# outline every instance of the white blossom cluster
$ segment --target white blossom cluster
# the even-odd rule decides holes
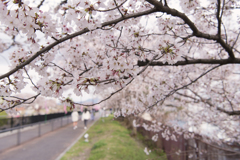
[[[147,154],[145,155],[149,155],[151,152],[151,150],[148,150],[146,146],[144,150],[144,152]]]

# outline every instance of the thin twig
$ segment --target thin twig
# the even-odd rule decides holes
[[[15,98],[23,101],[21,102],[15,102],[17,103],[12,106],[4,109],[2,107],[0,112],[2,112],[6,110],[12,109],[17,106],[23,104],[30,104],[34,102],[41,93],[38,93],[38,94],[29,98],[25,99],[20,98],[16,97]],[[31,99],[34,99],[30,102],[26,102],[29,101]]]
[[[120,10],[119,7],[121,7],[117,5],[116,0],[113,0],[118,10],[122,17],[124,17],[124,16]]]
[[[145,109],[143,112],[144,112],[149,109],[153,107],[159,103],[160,102],[164,100],[168,97],[172,95],[179,90],[183,89],[194,83],[199,79],[208,73],[217,68],[222,65],[218,65],[214,67],[203,73],[198,77],[194,80],[187,84],[183,86],[178,88],[171,91],[166,95],[165,94],[164,98],[161,98],[161,99],[157,101],[153,104]]]
[[[95,11],[98,11],[98,12],[108,12],[108,11],[111,11],[116,9],[122,6],[124,3],[128,1],[126,0],[119,5],[117,6],[117,4],[116,7],[110,9],[107,9],[107,10],[97,10],[97,9],[94,9]],[[115,4],[116,4],[116,3]]]
[[[43,5],[43,4],[45,0],[42,0],[38,6],[36,7],[39,8]]]
[[[60,69],[65,72],[69,74],[69,76],[70,74],[72,78],[73,76],[73,74],[67,71],[61,67],[56,64],[52,62],[49,63],[52,64]]]
[[[119,40],[121,36],[123,27],[121,27],[120,33],[116,43],[116,47],[118,47]]]
[[[88,105],[90,104],[75,103],[74,104],[82,105],[87,106],[91,106],[102,103],[104,101],[108,100],[109,99],[114,95],[122,90],[131,83],[134,79],[133,77],[125,86],[116,91],[111,93],[110,96],[106,97],[108,98],[103,99],[100,101],[96,103],[92,104]],[[136,75],[139,75],[145,71],[149,65],[147,65]],[[156,54],[149,63],[150,64],[157,56]]]
[[[39,89],[33,82],[27,71],[25,67],[23,68],[29,79],[33,85],[36,89]]]

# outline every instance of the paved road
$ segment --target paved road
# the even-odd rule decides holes
[[[17,145],[33,139],[52,131],[56,129],[71,123],[71,117],[69,116],[65,116],[67,117],[58,118],[47,121],[46,123],[44,122],[37,123],[33,125],[27,125],[27,127],[25,127],[19,130],[20,129],[17,129],[11,132],[11,131],[3,133],[0,134],[0,153],[7,149],[8,149]]]
[[[53,160],[55,159],[69,146],[85,131],[84,129],[83,122],[79,121],[77,130],[73,130],[72,124],[67,125],[67,126],[60,128],[57,129],[42,136],[38,138],[35,138],[16,147],[13,147],[0,153],[0,159],[3,160]],[[0,143],[4,143],[7,144],[7,142],[3,142],[0,138]],[[89,121],[89,126],[94,122],[90,121]],[[98,119],[99,115],[97,113],[96,119]]]

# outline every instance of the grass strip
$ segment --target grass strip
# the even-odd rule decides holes
[[[80,160],[78,159],[85,160],[147,160],[145,159],[152,160],[165,160],[166,158],[165,153],[158,153],[154,151],[147,155],[144,151],[145,146],[140,142],[130,136],[130,131],[121,125],[118,121],[114,120],[112,116],[108,116],[110,117],[100,119],[88,130],[89,138],[89,142],[85,142],[84,136],[68,151],[66,153],[60,160]]]

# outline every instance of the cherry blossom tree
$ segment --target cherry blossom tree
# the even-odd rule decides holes
[[[238,0],[176,0],[94,0],[90,1],[74,0],[61,0],[57,1],[44,0],[31,2],[23,0],[0,0],[0,10],[1,34],[12,38],[12,43],[5,42],[3,37],[1,41],[1,51],[8,52],[10,47],[15,50],[8,55],[11,62],[10,70],[0,76],[0,95],[2,99],[0,106],[1,111],[13,112],[17,106],[34,102],[40,96],[59,98],[63,103],[69,106],[82,105],[63,96],[64,91],[72,88],[77,96],[81,96],[83,90],[89,93],[89,87],[93,85],[95,94],[109,93],[103,96],[99,103],[108,100],[116,94],[128,89],[133,95],[123,102],[128,105],[121,105],[124,115],[132,114],[136,115],[147,112],[154,116],[156,121],[164,120],[166,124],[178,128],[179,124],[176,119],[186,122],[183,129],[198,132],[201,125],[205,123],[217,126],[222,135],[215,134],[213,139],[231,142],[240,142],[240,134],[239,121],[240,109],[239,105],[240,99],[239,65],[240,61],[239,34],[239,17],[238,10],[240,5]],[[13,95],[19,93],[27,84],[31,84],[36,94],[32,97],[20,98]],[[146,127],[146,129],[158,131],[157,121],[152,127]],[[166,131],[165,137],[171,137]],[[33,78],[37,74],[37,78]]]

